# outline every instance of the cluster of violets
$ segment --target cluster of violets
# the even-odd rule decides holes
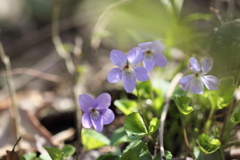
[[[155,65],[159,67],[165,67],[167,64],[167,60],[165,56],[161,53],[163,49],[163,44],[157,40],[153,42],[147,42],[139,44],[138,46],[130,50],[127,55],[119,50],[112,50],[110,54],[110,58],[113,64],[117,66],[110,71],[107,78],[110,83],[114,83],[118,82],[122,79],[126,92],[131,93],[134,89],[136,85],[136,79],[140,81],[146,81],[150,78],[149,73]],[[115,118],[114,113],[109,108],[111,101],[111,96],[107,93],[103,93],[95,99],[92,96],[85,94],[80,95],[78,99],[81,108],[84,113],[82,117],[82,126],[85,128],[89,128],[94,127],[98,132],[102,132],[103,126],[112,122]],[[216,77],[210,75],[206,75],[212,68],[213,64],[213,60],[209,58],[204,59],[201,68],[198,62],[194,57],[191,56],[189,66],[191,70],[194,74],[188,75],[180,79],[179,83],[184,91],[190,88],[190,93],[202,94],[204,90],[203,84],[210,90],[216,90],[220,82]],[[137,65],[143,61],[143,66],[137,66]]]

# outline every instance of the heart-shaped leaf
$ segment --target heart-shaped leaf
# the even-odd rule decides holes
[[[125,127],[126,132],[130,139],[134,140],[135,139],[139,139],[143,137],[144,135],[148,134],[148,132],[145,125],[143,120],[140,114],[136,112],[134,113],[133,113],[129,115],[125,118],[124,125],[124,129]]]
[[[63,155],[64,153],[60,150],[56,148],[52,147],[44,147],[48,153],[50,157],[54,160],[63,160]]]
[[[132,142],[126,147],[126,149],[122,152],[125,153],[129,151],[129,150],[133,150],[136,155],[137,155],[139,160],[152,160],[151,156],[148,150],[148,146],[143,142],[141,140],[137,140]]]
[[[110,144],[110,140],[107,137],[100,133],[94,130],[90,129],[84,129],[83,127],[82,132],[82,142],[85,149],[85,150],[89,150],[99,148],[103,146],[108,145]]]
[[[128,136],[131,140],[135,140],[140,139],[143,137],[149,136],[150,135],[154,133],[159,127],[160,123],[158,119],[156,118],[154,118],[150,121],[149,126],[149,131],[148,131],[140,114],[136,112],[127,116],[124,122],[124,127]]]
[[[199,144],[201,151],[205,153],[206,154],[210,154],[214,152],[220,147],[221,143],[218,139],[209,139],[211,138],[207,135],[203,133],[198,137],[197,142]]]
[[[75,148],[71,145],[65,145],[61,150],[64,154],[64,159],[65,159],[70,156],[74,154],[75,150]]]
[[[124,129],[124,127],[122,127],[118,129],[114,131],[114,132],[111,138],[111,144],[112,146],[116,146],[124,142],[129,142],[131,141],[128,137]]]
[[[115,100],[114,103],[114,105],[126,115],[130,115],[129,114],[137,111],[137,105],[136,101],[130,100]]]
[[[178,108],[179,112],[180,112],[185,115],[189,114],[190,113],[194,110],[191,106],[189,106],[191,99],[188,97],[176,95],[172,96],[172,98],[175,102]]]

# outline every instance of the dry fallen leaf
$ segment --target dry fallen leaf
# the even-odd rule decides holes
[[[7,155],[7,160],[19,160],[19,157],[17,153],[13,151],[7,151],[9,150],[6,151]]]

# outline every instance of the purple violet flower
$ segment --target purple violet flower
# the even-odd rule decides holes
[[[162,43],[158,40],[157,40],[153,42],[149,42],[141,43],[138,45],[144,52],[144,56],[143,63],[145,68],[149,71],[151,71],[155,65],[159,67],[163,67],[162,68],[166,66],[167,62],[167,61],[166,57],[162,54],[161,53],[163,49],[163,47]]]
[[[102,132],[103,128],[103,124],[104,125],[111,123],[114,120],[115,116],[112,110],[108,109],[109,105],[110,107],[111,100],[111,96],[107,93],[103,93],[97,97],[96,100],[91,96],[86,94],[84,94],[80,95],[78,99],[80,106],[80,107],[84,113],[82,117],[82,124],[84,128],[90,128],[93,126],[98,132]]]
[[[186,76],[180,79],[179,84],[181,84],[184,91],[188,89],[189,86],[190,90],[191,93],[202,94],[204,90],[203,84],[205,85],[207,89],[212,90],[217,90],[217,85],[221,84],[220,83],[220,81],[215,76],[209,75],[205,75],[212,69],[213,63],[213,62],[212,58],[205,58],[203,62],[201,68],[197,60],[193,57],[191,57],[190,60],[190,65],[189,63],[190,69],[195,73]],[[202,69],[202,73],[201,71]]]
[[[114,68],[111,70],[110,71],[108,75],[108,80],[110,83],[114,83],[119,82],[122,78],[124,85],[124,89],[129,93],[133,91],[135,87],[136,83],[136,79],[138,79],[140,81],[146,81],[149,79],[149,75],[147,70],[143,67],[139,66],[135,66],[143,60],[143,56],[142,51],[139,47],[135,47],[128,52],[128,55],[125,55],[122,51],[116,50],[112,50],[110,54],[110,58],[114,65],[118,66],[118,68]]]

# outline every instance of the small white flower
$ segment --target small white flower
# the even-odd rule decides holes
[[[197,60],[193,57],[191,57],[190,60],[190,65],[189,63],[190,69],[195,73],[186,76],[180,79],[179,84],[181,84],[184,91],[188,89],[189,86],[190,90],[191,93],[202,94],[204,90],[203,84],[205,85],[207,89],[212,90],[217,90],[217,85],[221,84],[220,83],[220,81],[215,76],[209,75],[205,75],[212,69],[213,63],[213,62],[212,58],[205,58],[203,62],[201,68]]]

